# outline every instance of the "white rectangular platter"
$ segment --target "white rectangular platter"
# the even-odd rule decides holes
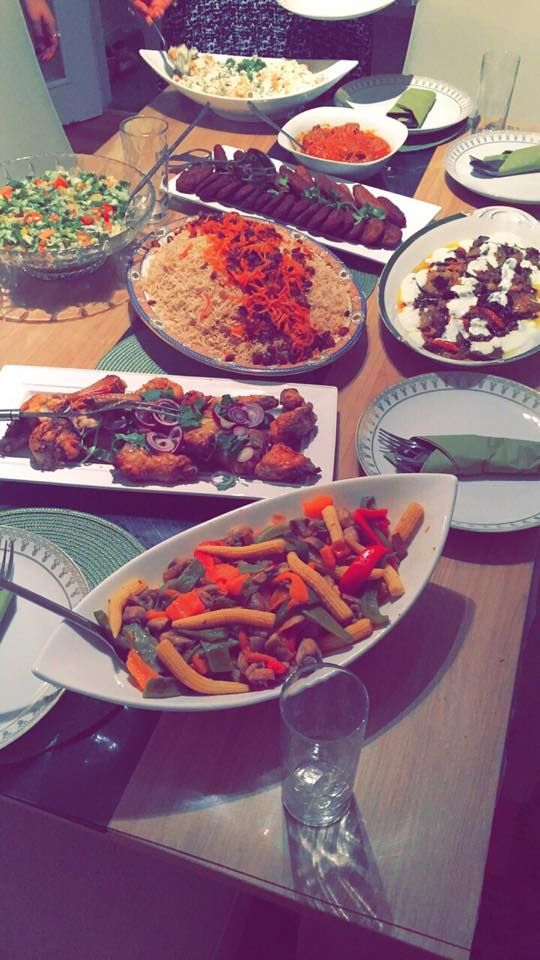
[[[407,225],[403,232],[404,241],[431,222],[442,207],[430,203],[380,189],[376,187],[373,192],[394,202],[405,214]],[[309,232],[293,225],[284,224],[298,232],[328,247],[368,259],[381,264],[386,264],[395,251],[370,248],[363,245],[331,240]],[[176,188],[177,173],[168,179],[167,189],[170,196],[178,201],[188,202],[223,212],[234,211],[263,220],[274,222],[271,217],[266,217],[262,214],[250,213],[231,206],[225,206],[216,201],[202,201],[194,194],[181,193]],[[224,148],[228,159],[232,158],[236,148],[225,146]],[[277,170],[282,162],[270,158]],[[339,181],[349,188],[352,195],[352,185],[345,181]],[[365,188],[371,189],[368,183]]]
[[[298,489],[298,485],[289,485],[239,478],[235,486],[220,492],[208,479],[174,486],[154,484],[138,484],[115,480],[111,466],[107,464],[95,463],[80,464],[51,471],[41,471],[33,468],[27,455],[0,457],[0,480],[32,482],[97,489],[125,489],[131,492],[157,492],[188,495],[214,495],[222,497],[249,499],[266,499]],[[305,489],[330,482],[333,478],[337,422],[337,389],[332,386],[289,384],[239,382],[220,378],[178,377],[170,376],[171,380],[181,384],[185,391],[198,390],[206,394],[223,395],[269,394],[278,396],[281,389],[289,386],[296,387],[307,402],[311,402],[317,417],[317,433],[303,453],[322,469],[319,480]],[[116,373],[127,385],[128,390],[135,390],[152,378],[153,374],[140,374],[112,371],[33,366],[5,365],[0,370],[0,408],[17,408],[33,394],[40,392],[60,393],[76,391],[95,382],[108,373]],[[0,423],[0,437],[4,434],[8,424]]]

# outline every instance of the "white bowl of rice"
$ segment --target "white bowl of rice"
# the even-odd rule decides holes
[[[189,74],[181,74],[175,64],[175,47],[167,54],[161,51],[144,49],[139,51],[140,56],[155,73],[189,99],[202,105],[208,103],[216,115],[242,122],[262,122],[249,108],[249,100],[266,113],[273,115],[285,115],[321,96],[355,67],[359,61],[347,60],[296,60],[280,58],[234,57],[218,54],[198,54],[190,61]]]

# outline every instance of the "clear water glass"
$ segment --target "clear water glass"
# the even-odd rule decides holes
[[[365,687],[355,674],[337,665],[313,661],[297,670],[284,682],[280,696],[282,763],[282,802],[289,814],[303,823],[314,826],[325,826],[341,818],[349,808],[368,716],[369,700]]]
[[[505,129],[521,59],[518,54],[510,50],[488,50],[483,55],[481,65],[479,85],[476,98],[474,110],[471,120],[471,131]]]
[[[167,148],[167,141],[168,125],[166,121],[150,115],[138,115],[126,119],[120,123],[120,130],[123,155],[125,162],[135,167],[144,174],[148,172]],[[156,199],[150,222],[160,221],[167,213],[168,201],[168,195],[162,184],[167,183],[167,159],[150,180],[154,188]]]

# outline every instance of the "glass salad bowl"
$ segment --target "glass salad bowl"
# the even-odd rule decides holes
[[[16,267],[42,279],[59,279],[96,270],[108,257],[129,245],[149,220],[154,206],[155,194],[152,184],[148,183],[129,201],[129,196],[144,175],[137,168],[102,155],[60,153],[24,157],[0,163],[0,262],[7,266]]]

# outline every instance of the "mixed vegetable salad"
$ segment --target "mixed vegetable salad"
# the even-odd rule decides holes
[[[109,598],[107,611],[96,611],[95,617],[124,660],[131,679],[145,697],[164,697],[190,693],[207,695],[238,694],[274,687],[308,658],[316,659],[340,649],[345,649],[370,636],[374,629],[386,626],[390,619],[380,607],[402,596],[405,591],[398,567],[425,516],[421,504],[410,503],[392,530],[386,507],[378,508],[372,498],[364,499],[355,510],[339,507],[329,495],[321,495],[303,504],[303,516],[290,519],[277,514],[263,530],[241,525],[232,528],[223,539],[200,542],[192,556],[175,556],[164,572],[162,585],[152,588],[142,577],[127,582]]]
[[[54,252],[89,246],[122,231],[130,192],[130,184],[109,175],[103,175],[84,170],[70,171],[56,169],[46,172],[39,176],[29,176],[21,180],[10,180],[0,188],[0,248],[24,252]]]

